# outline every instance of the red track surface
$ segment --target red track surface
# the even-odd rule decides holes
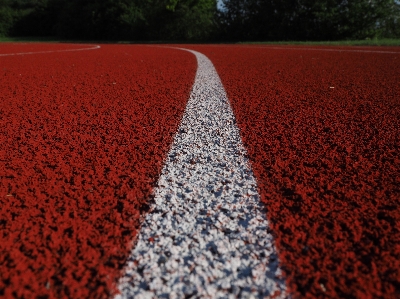
[[[0,57],[0,297],[106,297],[110,292],[128,253],[139,222],[186,103],[196,68],[195,58],[189,53],[175,50],[138,46],[103,46],[100,50]],[[400,54],[390,54],[270,49],[266,47],[192,46],[213,60],[227,90],[265,202],[290,290],[300,298],[398,298],[400,294],[400,189],[400,99]],[[0,44],[0,54],[84,48],[90,45],[40,44]],[[399,48],[384,48],[379,50],[400,52]]]
[[[400,80],[400,54],[388,54],[320,51],[271,49],[267,47],[229,46],[197,46],[192,48],[205,54],[213,61],[226,89],[234,111],[257,178],[263,201],[266,205],[290,289],[298,298],[400,298]],[[368,50],[400,51],[399,48],[369,48]]]
[[[194,80],[196,61],[192,54],[175,50],[141,46],[103,45],[100,50],[0,57],[0,293],[0,297],[39,298],[62,298],[108,297],[129,252],[132,239],[139,225],[140,214],[145,210],[152,188],[158,177],[166,152],[169,148],[183,112]],[[0,54],[8,53],[73,49],[91,46],[55,44],[0,44]]]

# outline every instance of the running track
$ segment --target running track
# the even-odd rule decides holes
[[[164,47],[116,45],[31,44],[0,44],[0,253],[0,296],[26,298],[34,297],[108,297],[113,295],[143,218],[148,212],[155,187],[186,107],[197,70],[196,58],[190,52]],[[226,91],[254,174],[269,223],[268,229],[273,236],[289,293],[295,298],[398,298],[400,294],[400,234],[399,229],[400,199],[400,130],[400,48],[360,48],[237,46],[181,46],[204,54],[212,61]]]

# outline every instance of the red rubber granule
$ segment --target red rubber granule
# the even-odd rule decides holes
[[[121,45],[101,45],[101,49],[95,50],[0,57],[0,273],[0,297],[31,298],[105,298],[112,295],[121,270],[129,253],[140,223],[140,217],[146,210],[155,184],[186,105],[197,67],[195,57],[189,53],[171,49],[143,46]],[[36,51],[53,51],[93,47],[89,45],[42,44],[0,44],[0,54]]]
[[[300,47],[296,50],[251,46],[193,46],[192,48],[205,54],[213,61],[225,87],[234,110],[244,143],[247,148],[263,201],[266,206],[282,264],[290,290],[295,298],[400,298],[400,82],[400,48],[333,48],[337,50],[362,50],[399,52],[396,54],[305,50]]]

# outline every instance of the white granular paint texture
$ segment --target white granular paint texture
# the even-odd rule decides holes
[[[155,204],[142,225],[136,245],[129,258],[118,287],[121,293],[114,298],[267,298],[274,295],[278,298],[287,298],[285,283],[280,270],[273,238],[269,231],[265,210],[260,203],[256,182],[246,157],[246,152],[242,144],[237,126],[224,89],[219,77],[211,61],[202,54],[189,50],[197,57],[198,67],[194,85],[180,126],[169,153],[155,192]]]

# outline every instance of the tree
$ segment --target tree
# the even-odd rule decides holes
[[[9,3],[10,1],[5,0],[1,0],[0,3],[0,37],[7,36],[9,33],[10,29],[13,25],[13,11],[10,6]]]
[[[56,35],[68,38],[85,39],[112,40],[116,40],[122,38],[135,38],[134,34],[135,28],[142,22],[144,18],[140,7],[137,3],[141,1],[117,0],[70,0],[68,1],[62,0],[63,3],[59,12],[59,19],[56,25]],[[52,0],[55,1],[62,1],[60,0]]]
[[[384,31],[388,20],[399,15],[393,8],[396,6],[396,1],[392,0],[365,0],[361,1],[349,1],[342,7],[342,17],[341,21],[345,25],[340,28],[343,35],[355,38],[372,38],[381,36]]]
[[[29,36],[54,36],[71,39],[120,40],[142,40],[185,41],[208,40],[216,34],[220,39],[231,40],[331,40],[357,38],[400,37],[400,0],[222,0],[225,8],[217,12],[217,0],[0,0],[0,35]]]
[[[386,18],[386,19],[382,25],[383,30],[382,31],[382,36],[385,37],[400,37],[400,1],[395,1],[392,6],[390,16]]]
[[[131,40],[193,40],[206,39],[213,30],[216,7],[216,0],[138,0],[134,1],[126,0],[74,0],[64,1],[64,5],[57,26],[57,34],[68,38],[91,39],[107,39],[116,40],[120,39]]]
[[[210,37],[214,29],[215,23],[215,16],[217,4],[215,0],[165,0],[161,1],[153,0],[147,8],[146,12],[149,17],[149,28],[150,38],[154,38],[160,40],[204,40]]]
[[[264,39],[271,40],[277,39],[282,40],[286,39],[299,40],[323,40],[357,38],[370,38],[383,35],[387,30],[388,26],[392,26],[391,34],[396,34],[395,26],[399,21],[399,2],[395,0],[360,0],[356,1],[344,0],[287,0],[283,1],[269,0],[223,0],[225,8],[221,13],[222,21],[229,36],[235,39],[239,38],[243,39],[256,40]]]

